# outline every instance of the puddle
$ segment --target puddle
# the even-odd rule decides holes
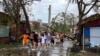
[[[42,50],[34,50],[34,51],[26,49],[19,49],[19,48],[14,50],[14,49],[2,51],[0,51],[0,56],[66,56],[67,52],[67,47],[72,46],[70,42],[66,41],[65,43],[64,41],[64,46],[63,47],[59,46],[56,46],[52,47],[52,46],[49,48]]]

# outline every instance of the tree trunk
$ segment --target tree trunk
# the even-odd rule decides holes
[[[79,45],[80,46],[82,46],[82,40],[83,30],[83,26],[82,25],[78,25],[78,29],[79,31],[77,41],[78,39]]]
[[[29,34],[31,32],[30,23],[29,25],[29,20],[25,7],[25,5],[23,5],[23,1],[20,1],[21,5],[22,8],[26,19],[26,26]]]
[[[79,19],[78,26],[78,34],[77,39],[79,43],[79,46],[82,46],[82,40],[83,30],[83,26],[81,25],[82,19],[83,18],[82,15],[79,15]]]

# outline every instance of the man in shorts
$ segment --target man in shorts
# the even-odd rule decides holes
[[[29,36],[27,33],[25,33],[21,36],[22,40],[23,47],[28,44]]]

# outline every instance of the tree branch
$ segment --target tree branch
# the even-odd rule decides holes
[[[8,5],[6,0],[2,0],[4,1],[4,4],[7,9],[8,13],[10,13],[11,16],[13,16],[12,12],[11,14],[11,9]]]
[[[91,9],[95,6],[98,1],[99,0],[95,0],[95,2],[94,3],[86,13],[84,13],[84,15],[88,14]]]
[[[79,13],[79,15],[81,10],[79,9],[81,9],[80,6],[80,2],[77,0],[77,4]]]
[[[85,3],[82,11],[83,12],[85,12],[86,7]]]

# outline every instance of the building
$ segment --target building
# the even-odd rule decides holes
[[[84,19],[82,22],[83,28],[83,33],[85,44],[85,45],[89,45],[93,46],[100,45],[100,14],[97,14],[93,15]]]
[[[30,23],[31,30],[34,31],[47,31],[47,28],[48,24],[46,23],[44,23],[36,21],[32,21],[28,22]]]
[[[14,38],[16,38],[16,35],[18,35],[16,34],[16,24],[13,17],[13,18],[7,14],[3,12],[0,12],[0,42],[9,42],[11,40],[11,36],[13,36]],[[18,29],[19,31],[17,31],[18,32],[18,34],[22,34],[23,33],[26,32],[26,29],[25,29],[25,23],[24,22],[20,22],[19,27]],[[19,32],[20,31],[20,32]]]
[[[8,15],[2,12],[0,12],[0,42],[6,42],[10,41],[9,34],[9,23],[8,19],[11,20],[7,17],[10,17]]]

